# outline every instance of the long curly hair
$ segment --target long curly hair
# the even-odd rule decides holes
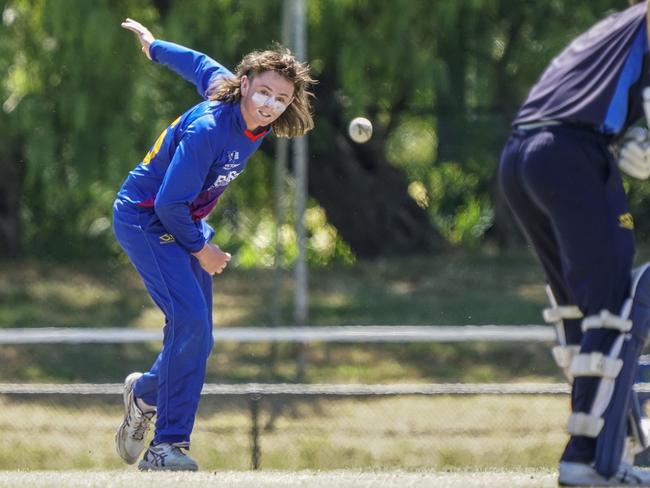
[[[254,51],[246,55],[237,66],[234,77],[216,79],[208,89],[208,99],[231,103],[241,100],[241,79],[245,75],[251,80],[258,74],[268,71],[273,71],[281,75],[293,84],[294,88],[293,99],[284,112],[271,124],[274,134],[279,137],[293,137],[303,135],[314,127],[314,123],[311,108],[311,99],[314,95],[310,90],[310,86],[318,82],[310,77],[310,68],[307,64],[298,61],[289,49],[276,44],[272,49],[261,51]]]

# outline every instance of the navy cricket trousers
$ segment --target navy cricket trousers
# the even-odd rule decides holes
[[[499,182],[503,193],[516,219],[543,266],[548,282],[559,305],[577,305],[585,316],[598,314],[604,308],[617,316],[628,293],[635,248],[632,222],[619,171],[603,136],[585,128],[566,125],[557,125],[524,131],[514,129],[502,153],[499,171]],[[619,332],[604,329],[592,329],[583,335],[579,320],[564,320],[567,344],[579,344],[583,353],[608,350]],[[574,379],[572,394],[572,411],[588,411],[593,402],[600,378],[580,377]],[[595,455],[596,439],[579,436],[572,436],[563,455],[563,461],[592,462]]]
[[[148,292],[165,316],[163,348],[149,371],[144,374],[134,387],[135,396],[143,399],[146,403],[158,407],[154,443],[174,443],[180,446],[188,447],[202,388],[204,383],[207,359],[213,346],[212,325],[212,277],[201,268],[197,259],[176,243],[172,237],[164,231],[151,209],[140,209],[117,199],[113,209],[113,227],[118,241],[143,280]]]

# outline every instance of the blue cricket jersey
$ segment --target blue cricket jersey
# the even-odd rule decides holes
[[[569,46],[554,59],[531,90],[515,119],[513,125],[552,120],[587,126],[608,136],[618,137],[643,115],[642,89],[650,83],[648,68],[648,44],[646,30],[646,3],[644,2],[607,17],[571,42]]]
[[[177,242],[190,252],[196,252],[204,246],[206,240],[202,219],[207,216],[229,184],[245,169],[248,159],[259,147],[263,138],[269,131],[268,127],[259,128],[254,134],[247,128],[240,109],[240,102],[228,103],[204,101],[191,108],[169,125],[162,133],[139,165],[129,173],[118,194],[119,199],[141,208],[152,210],[159,221],[151,224],[154,228],[159,224],[163,230],[173,235]],[[150,53],[153,60],[168,67],[195,85],[200,95],[205,99],[211,82],[218,77],[234,77],[230,71],[206,55],[169,42],[157,40],[150,45]]]

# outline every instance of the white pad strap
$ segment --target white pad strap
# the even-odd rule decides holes
[[[573,382],[573,377],[570,371],[570,368],[574,357],[578,355],[581,347],[577,345],[567,346],[563,346],[559,345],[552,348],[552,353],[556,363],[563,371],[570,384]]]
[[[619,359],[610,358],[599,352],[591,352],[593,353],[579,354],[573,358],[570,369],[570,372],[573,377],[591,376],[612,379],[617,377],[623,365],[623,361]]]
[[[546,323],[555,323],[560,321],[564,319],[579,319],[583,317],[583,316],[580,310],[577,306],[573,305],[557,306],[557,305],[543,310],[543,317]]]
[[[575,345],[573,346],[556,346],[552,348],[552,353],[556,363],[560,368],[564,369],[568,369],[571,365],[574,357],[578,355],[580,350],[580,346]]]
[[[637,424],[635,419],[631,418],[629,422],[631,432],[626,436],[623,455],[623,459],[627,464],[634,465],[634,458],[648,447],[646,444],[647,437],[643,431],[638,431],[644,429],[643,425],[644,421],[648,422],[649,419],[640,419],[641,424]]]
[[[568,422],[567,429],[568,433],[574,436],[584,436],[594,438],[598,436],[604,424],[604,420],[601,417],[589,415],[584,413],[578,412],[570,415]]]
[[[600,314],[586,317],[582,322],[582,329],[584,333],[591,329],[598,329],[603,328],[617,330],[622,333],[630,331],[632,327],[632,321],[613,314],[606,310],[602,310]]]

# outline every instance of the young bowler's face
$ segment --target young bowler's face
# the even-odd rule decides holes
[[[242,114],[249,130],[269,125],[281,115],[291,102],[294,92],[294,87],[292,83],[281,75],[273,71],[266,71],[251,78],[243,76],[241,82],[241,104]]]

